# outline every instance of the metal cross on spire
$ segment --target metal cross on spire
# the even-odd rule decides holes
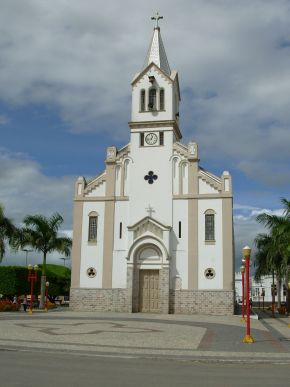
[[[155,16],[153,16],[152,15],[151,20],[155,20],[156,22],[156,27],[154,28],[158,28],[159,27],[158,22],[160,19],[163,19],[163,16],[160,16],[158,12],[156,12]]]

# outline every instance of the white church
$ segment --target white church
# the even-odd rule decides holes
[[[83,176],[77,179],[75,187],[72,263],[72,277],[70,295],[70,307],[76,310],[164,313],[210,314],[233,315],[234,295],[234,255],[233,251],[232,186],[230,173],[225,170],[219,178],[199,165],[198,144],[192,141],[186,145],[181,143],[182,133],[179,124],[179,106],[181,98],[177,71],[170,69],[158,24],[158,13],[155,18],[156,25],[143,68],[134,77],[132,84],[132,104],[130,128],[130,142],[119,150],[113,146],[107,148],[105,170],[88,182]]]

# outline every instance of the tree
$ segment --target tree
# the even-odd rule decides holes
[[[5,253],[5,247],[7,240],[10,245],[12,242],[13,236],[16,231],[16,227],[15,227],[10,219],[5,216],[4,212],[4,208],[0,203],[0,263],[1,263]]]
[[[281,202],[283,209],[283,216],[271,215],[264,213],[257,216],[257,221],[269,229],[270,233],[268,236],[268,241],[265,237],[264,239],[258,236],[257,246],[258,250],[258,258],[257,262],[259,262],[259,255],[263,256],[267,250],[266,258],[264,256],[264,264],[266,261],[266,267],[271,266],[273,271],[275,269],[278,279],[278,285],[281,285],[281,278],[284,277],[287,288],[288,286],[290,267],[290,201],[282,197]],[[290,301],[289,298],[290,296],[288,288],[288,309]],[[280,294],[280,290],[278,287],[278,294]]]
[[[63,218],[59,213],[55,213],[49,218],[42,215],[29,215],[24,218],[23,222],[25,226],[20,230],[16,239],[16,243],[17,248],[22,248],[26,246],[29,246],[37,251],[42,252],[43,258],[41,279],[40,304],[40,308],[44,308],[45,300],[46,267],[47,254],[56,251],[69,257],[72,243],[71,238],[58,236],[58,232],[59,228],[63,222]]]

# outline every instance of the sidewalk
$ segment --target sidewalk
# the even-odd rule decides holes
[[[245,324],[240,322],[240,316],[231,316],[227,317],[219,316],[181,315],[137,314],[83,312],[73,312],[66,308],[58,308],[47,313],[40,311],[35,311],[32,316],[22,312],[0,313],[0,349],[63,352],[77,353],[92,356],[102,356],[166,358],[199,361],[252,362],[290,363],[290,318],[282,317],[270,318],[267,312],[260,313],[261,320],[251,320],[251,334],[256,343],[251,344],[245,344],[241,342],[245,334]]]

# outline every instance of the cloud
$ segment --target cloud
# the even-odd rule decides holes
[[[10,122],[10,120],[7,116],[3,115],[0,115],[0,125],[5,125]]]
[[[71,229],[74,185],[75,177],[71,176],[55,177],[46,176],[41,171],[39,164],[20,153],[16,154],[10,153],[5,150],[0,148],[0,169],[1,201],[5,206],[5,210],[16,223],[21,223],[24,215],[41,213],[48,216],[55,212],[63,213],[64,221],[64,227],[69,226]]]
[[[53,105],[58,109],[63,120],[71,130],[80,133],[86,131],[106,132],[113,140],[127,137],[126,122],[130,120],[130,82],[134,74],[141,69],[152,32],[151,12],[158,8],[165,12],[161,27],[164,42],[171,67],[179,69],[183,100],[181,110],[181,123],[185,141],[193,137],[199,142],[202,159],[222,159],[248,176],[270,186],[287,185],[290,172],[281,167],[290,161],[289,151],[290,135],[290,112],[288,104],[290,84],[289,15],[289,2],[266,2],[262,0],[246,0],[242,2],[196,0],[192,2],[170,2],[163,0],[142,3],[126,0],[121,3],[92,0],[81,2],[74,0],[29,1],[15,0],[2,5],[0,19],[1,72],[0,77],[0,99],[10,104],[25,104],[36,103]],[[123,131],[116,130],[120,125]]]
[[[71,236],[72,220],[72,214],[75,176],[64,176],[59,178],[46,176],[41,171],[41,169],[37,162],[33,161],[23,154],[14,154],[0,148],[0,184],[1,188],[0,201],[4,206],[6,216],[12,219],[15,224],[20,225],[25,215],[41,214],[46,216],[50,216],[57,211],[64,217],[63,230],[63,234]],[[14,255],[10,254],[4,262],[9,263]],[[39,257],[39,254],[31,253],[31,256]],[[15,257],[16,261],[19,257],[17,254]]]

